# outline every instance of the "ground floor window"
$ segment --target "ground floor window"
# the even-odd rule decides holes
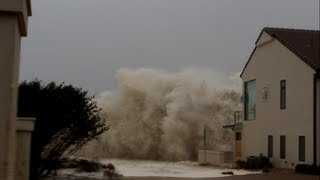
[[[285,135],[281,135],[280,138],[280,157],[281,159],[285,159],[286,157],[286,136]]]
[[[273,157],[273,136],[268,136],[268,157]]]
[[[305,136],[299,136],[299,161],[305,161]]]

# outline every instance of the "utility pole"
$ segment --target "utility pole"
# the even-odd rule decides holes
[[[204,137],[203,135],[204,139],[204,164],[207,164],[206,159],[206,154],[207,146],[207,142],[206,137],[207,139],[206,134],[206,126],[204,123]]]

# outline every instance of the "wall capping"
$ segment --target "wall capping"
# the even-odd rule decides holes
[[[19,28],[21,36],[27,36],[27,32],[28,16],[31,16],[32,14],[31,4],[31,0],[10,0],[8,1],[0,1],[0,15],[7,15],[11,16],[14,15],[17,17],[18,21]]]
[[[24,117],[17,117],[16,130],[19,131],[33,131],[34,129],[34,125],[36,118]]]

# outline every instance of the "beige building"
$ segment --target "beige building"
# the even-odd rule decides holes
[[[1,87],[0,85],[0,163],[0,180],[24,180],[28,179],[29,168],[30,140],[31,136],[30,132],[32,131],[34,119],[28,118],[20,118],[17,122],[17,94],[19,73],[20,55],[21,37],[27,35],[27,30],[28,18],[31,14],[31,5],[30,0],[1,0],[0,3],[0,78]]]
[[[245,66],[241,75],[243,82],[243,120],[241,125],[236,130],[236,137],[235,154],[237,158],[245,159],[249,156],[257,156],[261,154],[268,157],[274,166],[286,168],[294,168],[298,163],[311,164],[320,164],[320,61],[319,57],[320,45],[320,31],[306,30],[271,28],[264,28],[256,41],[254,50]]]

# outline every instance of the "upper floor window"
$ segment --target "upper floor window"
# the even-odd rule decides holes
[[[281,80],[280,83],[280,109],[286,109],[286,80]]]
[[[245,82],[244,94],[245,94],[244,104],[245,112],[245,120],[254,120],[256,115],[256,80],[250,80],[252,81]]]

